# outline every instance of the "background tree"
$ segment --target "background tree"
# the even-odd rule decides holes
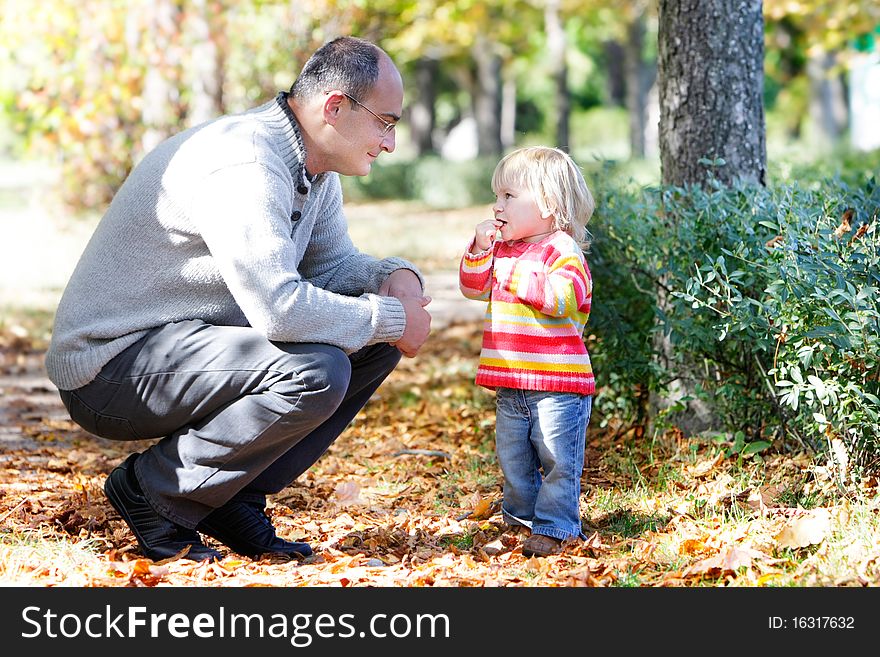
[[[873,0],[848,0],[833,3],[822,0],[764,0],[764,12],[767,24],[769,53],[767,68],[771,81],[768,100],[779,105],[785,122],[785,129],[792,138],[801,138],[804,123],[808,121],[813,129],[809,136],[811,147],[826,150],[838,144],[849,125],[850,110],[845,75],[854,51],[848,47],[854,37],[871,32],[880,26],[880,4]]]
[[[766,177],[766,149],[763,98],[763,70],[764,50],[762,0],[659,0],[659,27],[660,147],[662,179],[664,183],[677,185],[704,182],[709,174],[726,183],[742,180],[764,184]]]
[[[608,86],[608,100],[627,109],[628,119],[629,157],[640,158],[657,153],[656,128],[648,123],[658,115],[656,87],[657,67],[656,55],[657,15],[657,4],[655,0],[636,0],[623,4],[609,0],[599,0],[591,5],[584,18],[590,23],[601,26],[603,56],[601,60],[606,73]]]
[[[225,61],[228,55],[228,43],[226,19],[227,11],[225,0],[193,0],[193,7],[188,28],[192,33],[195,42],[193,48],[193,65],[190,79],[187,86],[191,89],[191,98],[187,114],[189,125],[195,125],[224,113],[224,101]]]
[[[146,58],[142,95],[142,133],[139,147],[135,152],[135,159],[150,151],[179,128],[179,122],[184,112],[180,93],[182,88],[183,51],[181,40],[184,33],[179,28],[182,18],[181,5],[174,0],[156,0],[133,8],[127,15],[128,30],[134,34],[139,25],[144,28],[139,35],[139,49]]]
[[[437,90],[436,80],[439,73],[439,61],[435,58],[428,56],[421,56],[413,64],[416,92],[407,110],[412,139],[417,156],[421,156],[435,153],[434,134],[436,126],[436,112]]]
[[[625,14],[626,18],[626,36],[623,49],[626,86],[626,107],[628,111],[629,125],[630,157],[643,158],[649,153],[648,136],[651,132],[648,125],[650,115],[651,91],[656,82],[657,72],[656,58],[646,60],[645,53],[647,46],[648,33],[647,26],[650,1],[633,3]]]
[[[540,7],[521,1],[494,0],[478,3],[467,0],[439,0],[431,3],[382,0],[381,6],[395,7],[396,22],[387,26],[387,38],[384,43],[395,55],[398,63],[418,77],[418,67],[424,66],[423,58],[437,62],[442,70],[431,78],[435,88],[427,89],[428,79],[419,77],[422,81],[413,94],[419,116],[431,115],[425,100],[429,98],[452,105],[453,124],[465,116],[473,117],[476,123],[478,154],[491,159],[500,154],[509,138],[504,134],[504,117],[514,117],[516,94],[513,90],[513,77],[510,73],[515,60],[531,56],[535,51],[531,40],[537,33],[542,35],[543,17]],[[447,80],[455,81],[446,90],[440,86]]]
[[[571,103],[568,77],[567,44],[566,36],[561,13],[560,0],[546,0],[544,18],[548,55],[552,65],[552,77],[555,89],[554,100],[554,105],[556,117],[556,146],[566,151],[570,150],[569,130]]]
[[[701,185],[710,175],[726,185],[741,181],[764,184],[766,176],[766,150],[763,99],[763,19],[760,0],[659,0],[658,66],[660,101],[660,149],[662,182],[666,185]],[[669,322],[663,319],[664,329],[655,333],[655,353],[665,371],[672,374],[666,393],[653,402],[655,407],[664,408],[687,399],[686,410],[674,416],[673,421],[688,435],[715,426],[716,419],[710,406],[695,393],[696,379],[690,372],[700,365],[676,348],[677,337],[665,329]],[[660,272],[657,306],[661,318],[669,317],[674,307],[668,273]],[[672,211],[669,216],[659,217],[669,232],[675,232],[679,218]],[[683,254],[670,253],[664,266],[672,270]]]
[[[502,151],[501,125],[502,103],[502,57],[497,43],[480,31],[473,42],[472,55],[475,66],[473,70],[471,94],[473,101],[473,112],[476,120],[478,156],[497,157]]]

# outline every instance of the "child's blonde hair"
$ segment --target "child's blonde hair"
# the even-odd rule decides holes
[[[564,231],[574,239],[582,249],[589,248],[591,237],[586,227],[595,207],[595,202],[581,171],[568,154],[557,148],[542,146],[519,148],[503,157],[495,168],[491,183],[493,191],[512,186],[526,187],[534,196],[542,213],[548,212],[554,215],[555,229]]]

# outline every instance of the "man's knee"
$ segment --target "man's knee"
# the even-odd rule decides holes
[[[288,398],[292,405],[292,412],[302,412],[329,417],[342,402],[348,389],[351,378],[351,364],[347,356],[341,349],[327,345],[312,345],[308,355],[301,353],[291,354],[287,360],[289,374],[272,386],[272,390]]]

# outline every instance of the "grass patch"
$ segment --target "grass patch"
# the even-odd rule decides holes
[[[621,509],[606,517],[600,518],[599,523],[602,528],[607,531],[625,538],[631,538],[642,535],[647,531],[656,531],[669,521],[669,517],[654,514],[648,515],[632,511],[628,509]]]
[[[82,586],[89,584],[95,572],[106,570],[106,563],[99,555],[105,546],[98,539],[60,540],[37,530],[33,531],[0,531],[0,584],[7,586],[21,586],[32,585],[36,580],[42,585]]]

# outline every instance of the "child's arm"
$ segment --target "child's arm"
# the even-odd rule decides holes
[[[488,301],[491,294],[494,237],[500,222],[493,220],[488,220],[476,225],[474,238],[461,259],[459,274],[459,289],[466,298]]]
[[[562,317],[570,317],[577,313],[589,312],[592,292],[592,282],[588,269],[580,256],[575,253],[561,255],[552,262],[544,262],[522,259],[515,261],[508,274],[499,280],[501,289],[513,295],[529,306],[549,316]]]

